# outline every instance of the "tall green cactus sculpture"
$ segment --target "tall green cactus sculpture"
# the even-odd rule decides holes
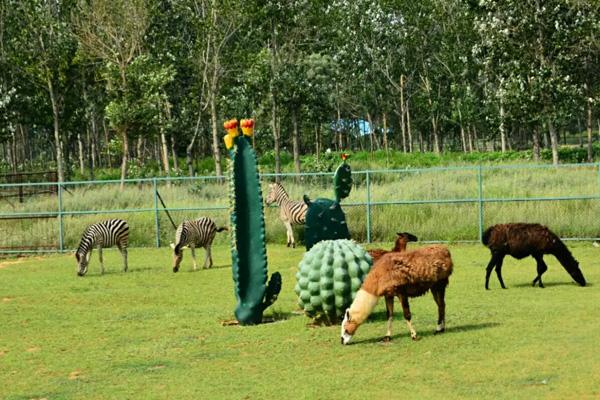
[[[235,284],[235,293],[237,301],[235,312],[236,319],[243,325],[256,324],[261,323],[263,311],[275,301],[281,289],[281,275],[275,271],[267,286],[267,261],[265,243],[265,229],[261,188],[258,176],[255,153],[250,144],[249,139],[253,132],[253,120],[241,120],[243,135],[239,136],[237,119],[225,122],[224,126],[228,133],[224,139],[231,158],[228,169],[230,180],[230,200],[232,273]]]
[[[342,163],[337,169],[334,175],[334,184],[335,200],[325,199],[320,198],[312,201],[305,195],[303,198],[308,207],[305,224],[305,239],[307,251],[314,245],[323,240],[350,239],[350,234],[346,223],[345,216],[340,205],[341,200],[349,196],[352,186],[351,167],[346,163],[347,155],[342,153]]]

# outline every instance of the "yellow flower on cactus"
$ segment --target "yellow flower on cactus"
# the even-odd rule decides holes
[[[232,139],[238,136],[239,135],[238,126],[238,120],[236,119],[232,119],[230,120],[229,120],[224,123],[224,127],[227,131],[229,136],[231,136]]]
[[[223,137],[226,147],[227,150],[231,149],[233,146],[233,140],[234,138],[229,134],[228,134]]]
[[[254,124],[254,120],[252,119],[242,119],[240,123],[242,130],[244,135],[248,136],[252,136],[253,134]]]

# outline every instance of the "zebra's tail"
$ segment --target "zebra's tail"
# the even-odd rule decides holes
[[[217,232],[228,231],[228,227],[224,226],[223,227],[217,228]]]

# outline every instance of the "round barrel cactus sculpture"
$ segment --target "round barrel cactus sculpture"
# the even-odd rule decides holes
[[[318,321],[331,324],[341,321],[344,312],[351,304],[364,279],[369,271],[372,263],[370,255],[359,245],[350,240],[344,239],[337,240],[324,240],[314,245],[304,256],[299,265],[299,270],[296,275],[297,282],[294,290],[298,296],[298,302],[308,316]]]

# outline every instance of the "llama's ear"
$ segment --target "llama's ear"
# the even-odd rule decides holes
[[[349,323],[350,321],[350,316],[349,309],[346,309],[345,314],[345,318]]]

